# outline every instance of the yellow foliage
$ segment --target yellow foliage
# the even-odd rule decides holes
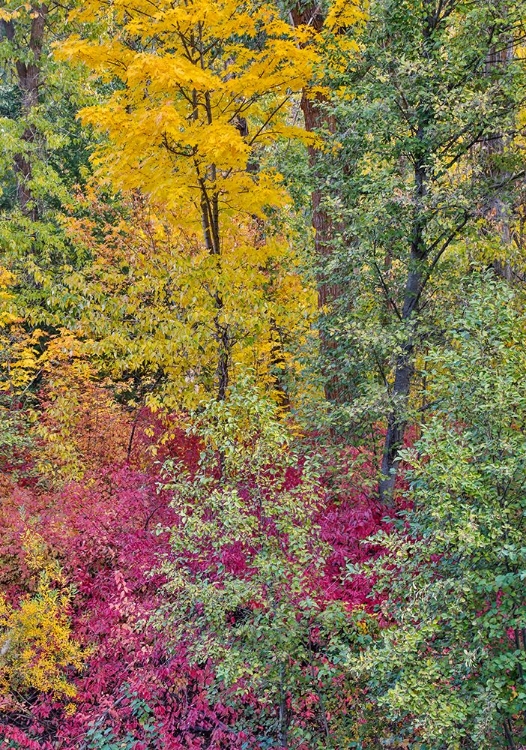
[[[15,282],[15,277],[10,271],[5,268],[0,266],[0,327],[3,327],[11,323],[16,322],[17,318],[16,314],[13,313],[12,304],[14,297],[8,290]]]
[[[65,578],[58,562],[50,553],[49,549],[45,542],[39,534],[33,531],[27,530],[22,537],[22,548],[25,554],[25,561],[28,568],[37,577],[41,574],[49,581],[57,583],[62,586],[65,584]]]
[[[104,241],[98,245],[91,221],[75,221],[69,226],[73,236],[93,249],[95,260],[90,267],[70,278],[72,289],[90,298],[90,305],[83,310],[81,325],[88,340],[85,349],[94,360],[102,359],[114,378],[119,379],[134,371],[164,372],[163,382],[147,397],[150,407],[191,408],[213,396],[219,345],[213,327],[214,318],[229,330],[231,340],[230,379],[234,383],[249,369],[255,374],[260,385],[268,391],[276,391],[279,378],[291,381],[301,368],[295,356],[297,347],[309,348],[312,321],[316,311],[315,289],[298,274],[299,254],[294,249],[294,239],[279,234],[262,238],[256,222],[247,216],[234,230],[223,233],[223,251],[220,258],[211,254],[196,237],[167,223],[163,212],[155,213],[153,206],[135,202],[131,215],[116,226],[106,226]],[[222,295],[223,307],[217,311],[215,293]],[[92,203],[89,215],[97,214],[96,203]]]
[[[14,276],[4,269],[0,268],[0,391],[6,391],[14,394],[26,388],[34,378],[39,369],[38,358],[39,360],[38,345],[42,333],[38,328],[28,332],[22,325],[23,321],[16,312],[16,297],[6,290],[14,283]]]
[[[7,392],[13,395],[25,389],[34,378],[39,369],[38,360],[39,356],[37,347],[42,333],[38,328],[29,332],[22,326],[23,320],[17,312],[17,297],[9,290],[16,284],[16,278],[13,273],[0,265],[0,392]]]
[[[85,356],[85,347],[68,329],[62,329],[59,335],[49,340],[39,362],[43,378],[42,402],[43,414],[36,427],[36,432],[41,442],[37,464],[40,473],[54,481],[80,480],[88,470],[93,470],[102,465],[124,460],[130,432],[129,420],[103,383],[96,381],[94,369]]]
[[[288,197],[279,174],[264,164],[264,147],[281,138],[306,137],[303,129],[293,124],[289,115],[294,98],[310,79],[317,56],[309,27],[292,28],[271,3],[246,3],[239,0],[131,0],[115,0],[110,7],[101,0],[87,0],[75,15],[98,30],[93,40],[71,37],[56,53],[85,64],[99,77],[116,82],[108,99],[79,113],[82,119],[106,137],[95,156],[98,177],[131,196],[146,196],[147,220],[118,228],[126,237],[126,246],[112,238],[109,248],[101,248],[91,271],[90,307],[81,326],[93,340],[93,353],[113,355],[115,366],[125,372],[163,372],[172,387],[173,407],[191,407],[225,388],[223,372],[231,383],[239,371],[253,370],[262,386],[272,388],[278,383],[277,371],[288,367],[287,347],[282,344],[295,326],[300,340],[315,310],[314,293],[297,275],[297,254],[280,231],[261,231],[271,207],[286,216]],[[75,234],[87,229],[72,221],[70,227]],[[155,409],[157,396],[151,395],[148,402]],[[86,274],[76,278],[80,291]],[[297,299],[285,299],[293,291]]]
[[[82,110],[81,119],[110,137],[95,157],[101,174],[123,190],[140,189],[165,207],[175,219],[195,232],[201,232],[203,200],[210,199],[212,211],[219,211],[223,221],[241,214],[261,215],[267,205],[282,206],[287,198],[273,172],[247,173],[248,160],[258,145],[285,136],[303,137],[302,129],[285,123],[294,92],[299,92],[309,80],[316,52],[298,43],[312,32],[307,29],[293,29],[270,4],[248,4],[233,0],[204,0],[172,3],[167,0],[116,0],[112,5],[113,18],[108,18],[108,5],[98,0],[89,0],[78,12],[79,19],[107,26],[107,37],[88,41],[73,37],[57,51],[60,55],[84,62],[97,75],[120,80],[120,85],[106,102]]]
[[[324,24],[326,28],[335,31],[348,28],[363,22],[367,18],[366,8],[366,4],[357,0],[333,0],[329,8]]]
[[[0,594],[0,694],[4,708],[14,707],[17,702],[16,696],[22,696],[30,690],[48,693],[57,698],[64,697],[74,698],[76,691],[74,685],[67,679],[67,669],[81,670],[86,656],[82,648],[73,640],[68,615],[71,593],[65,586],[59,566],[51,559],[41,538],[37,535],[28,533],[24,540],[28,566],[40,575],[34,594],[24,597],[17,607],[11,605]]]

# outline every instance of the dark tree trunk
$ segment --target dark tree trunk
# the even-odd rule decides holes
[[[229,382],[229,376],[231,343],[229,333],[229,328],[220,324],[217,316],[215,322],[216,330],[216,334],[219,344],[219,351],[217,371],[218,393],[216,398],[220,401],[225,401]],[[218,309],[222,309],[222,304]]]
[[[207,180],[199,172],[199,168],[196,162],[196,167],[201,193],[201,217],[205,244],[210,254],[218,258],[218,274],[221,274],[221,241],[219,215],[219,198],[215,187],[216,170],[214,165],[210,166],[211,185],[207,185]],[[217,389],[217,401],[225,401],[229,382],[229,375],[230,359],[232,344],[229,326],[221,323],[220,316],[224,306],[223,296],[217,290],[214,295],[214,301],[216,309],[216,314],[214,318],[215,338],[218,345],[218,358],[216,371]],[[211,114],[209,119],[211,123]]]
[[[44,3],[33,7],[33,17],[31,23],[29,43],[29,50],[31,62],[24,62],[18,58],[16,68],[22,103],[22,117],[27,118],[31,115],[32,110],[38,105],[39,89],[41,84],[40,75],[40,61],[44,40],[48,10]],[[32,168],[30,155],[24,151],[14,155],[14,166],[17,182],[17,198],[22,213],[33,221],[37,221],[39,217],[38,205],[31,191]],[[34,126],[29,123],[24,132],[22,138],[30,147],[36,143],[38,135]],[[14,21],[1,21],[4,34],[11,43],[15,41],[15,26]]]
[[[406,328],[406,339],[402,346],[402,350],[396,359],[394,380],[392,391],[392,407],[387,419],[387,429],[384,445],[379,486],[379,495],[383,502],[390,506],[393,500],[393,494],[399,460],[398,452],[403,443],[407,420],[406,415],[413,372],[413,356],[414,344],[413,319],[417,311],[427,278],[424,270],[428,252],[424,238],[424,223],[422,215],[422,202],[426,194],[428,177],[425,161],[421,160],[415,167],[415,198],[416,202],[410,253],[410,260],[401,315],[402,323]],[[422,141],[424,134],[423,127],[418,130],[418,136]]]
[[[495,191],[491,199],[484,208],[484,213],[487,220],[497,231],[504,247],[510,249],[512,242],[512,236],[510,224],[510,206],[503,198],[499,191]],[[486,171],[489,178],[496,182],[504,182],[510,176],[494,165],[495,157],[504,153],[506,140],[502,133],[495,132],[486,137],[481,145],[483,156],[487,167]],[[488,76],[494,72],[495,68],[500,69],[509,65],[514,57],[514,50],[513,39],[503,40],[489,53],[486,63],[486,72]],[[515,273],[511,262],[509,258],[493,260],[492,267],[496,274],[509,281],[515,277],[522,278],[521,274]]]
[[[402,354],[398,358],[396,363],[395,378],[393,386],[393,400],[396,404],[388,416],[381,469],[382,477],[379,483],[379,494],[383,502],[388,505],[392,504],[394,488],[399,460],[398,452],[403,442],[407,421],[403,415],[406,408],[409,395],[413,368],[412,360],[413,346],[409,343],[404,346]]]

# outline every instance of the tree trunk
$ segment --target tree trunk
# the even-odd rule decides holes
[[[320,268],[317,278],[318,306],[320,310],[326,310],[342,293],[341,286],[328,280],[324,271],[334,251],[332,243],[339,229],[334,223],[332,217],[323,205],[323,192],[320,187],[315,187],[311,193],[312,225],[315,231],[314,239],[316,255]],[[315,132],[323,128],[334,134],[336,127],[335,119],[323,106],[329,102],[319,94],[310,97],[308,90],[304,90],[301,101],[301,108],[303,113],[306,132]],[[319,4],[309,3],[304,7],[297,4],[291,12],[293,26],[308,25],[320,32],[324,21]],[[329,377],[325,385],[325,395],[328,401],[341,404],[345,400],[346,390],[338,375]],[[322,330],[320,334],[320,348],[323,357],[330,361],[334,355],[335,345],[329,336]],[[318,149],[309,144],[308,149],[309,165],[316,180],[316,171],[323,157]]]
[[[379,496],[386,505],[392,505],[397,470],[399,461],[398,452],[403,442],[407,421],[403,414],[407,407],[413,369],[412,359],[413,347],[411,343],[407,343],[396,362],[395,377],[393,388],[393,396],[394,406],[388,416],[386,433],[381,468],[382,477],[379,483]]]
[[[217,401],[225,401],[229,382],[229,373],[231,345],[228,326],[221,325],[217,315],[215,320],[216,334],[219,344],[219,350],[217,372],[218,390]],[[222,302],[218,310],[222,309]]]
[[[510,248],[512,243],[512,236],[510,224],[510,207],[503,199],[499,192],[495,191],[488,205],[484,207],[484,213],[487,221],[497,230],[504,248]],[[495,156],[503,154],[506,144],[503,134],[496,132],[488,136],[482,143],[482,151],[487,163],[487,176],[497,182],[503,182],[510,176],[491,163]],[[490,52],[486,61],[486,74],[490,76],[496,67],[500,69],[509,65],[514,57],[514,51],[513,40],[503,40]],[[514,277],[522,278],[522,274],[517,274],[514,270],[510,258],[493,260],[492,267],[496,274],[510,282]]]
[[[394,380],[392,391],[392,407],[387,419],[387,429],[384,444],[381,473],[378,489],[381,500],[388,505],[392,505],[397,470],[399,462],[398,453],[402,445],[407,424],[407,410],[413,371],[414,336],[412,319],[417,311],[426,280],[424,273],[424,266],[428,253],[424,238],[424,222],[421,213],[423,200],[426,194],[428,177],[425,159],[420,159],[415,168],[415,208],[408,273],[405,288],[401,319],[402,324],[406,326],[406,339],[396,360]],[[424,129],[420,127],[417,134],[421,141],[424,136]]]
[[[16,68],[19,88],[22,96],[22,118],[29,118],[33,109],[38,105],[39,88],[41,84],[39,65],[43,47],[48,9],[45,4],[33,6],[33,17],[31,23],[29,42],[29,58],[32,62],[25,62],[18,58],[16,62]],[[37,221],[39,217],[39,209],[31,190],[32,168],[30,155],[24,151],[14,155],[14,166],[17,182],[17,199],[22,213],[33,221]],[[33,124],[28,124],[22,136],[23,140],[30,148],[37,140],[38,134]],[[15,26],[13,20],[2,21],[3,33],[10,42],[15,42]]]

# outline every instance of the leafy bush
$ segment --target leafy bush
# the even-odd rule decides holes
[[[462,315],[450,318],[447,345],[431,350],[426,363],[434,385],[429,396],[434,402],[433,412],[414,448],[404,453],[410,468],[412,509],[406,512],[394,531],[376,536],[390,554],[374,568],[380,577],[376,590],[388,595],[382,611],[393,625],[366,655],[352,664],[355,671],[368,674],[378,701],[394,719],[404,720],[408,738],[415,731],[427,749],[515,747],[526,740],[525,714],[526,704],[526,608],[524,594],[526,551],[524,543],[526,508],[524,489],[526,481],[526,348],[524,337],[526,319],[513,292],[490,277],[474,278],[466,287]]]

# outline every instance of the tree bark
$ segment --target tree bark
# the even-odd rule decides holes
[[[29,42],[30,62],[17,59],[15,64],[19,87],[22,99],[22,117],[29,120],[33,109],[38,106],[39,89],[41,84],[40,69],[40,62],[44,41],[48,11],[48,7],[44,3],[32,7],[33,15],[31,22]],[[14,155],[14,167],[17,183],[17,199],[22,213],[33,221],[38,221],[40,213],[37,202],[32,193],[31,187],[32,173],[31,157],[28,152],[24,151]],[[38,134],[34,125],[29,122],[23,134],[22,139],[30,147],[36,143]],[[15,42],[15,25],[13,20],[2,21],[3,33],[10,42]]]
[[[379,494],[382,501],[388,505],[392,504],[394,488],[399,461],[398,452],[403,443],[407,420],[406,415],[413,372],[414,333],[412,319],[418,310],[419,303],[427,280],[424,269],[429,251],[425,244],[424,231],[424,221],[422,215],[422,204],[427,192],[428,176],[426,164],[427,160],[421,155],[414,168],[415,190],[415,213],[413,223],[409,265],[401,314],[401,323],[407,327],[406,339],[396,361],[392,396],[393,406],[387,418],[387,428],[384,445],[379,486]],[[424,136],[424,126],[420,125],[416,136],[422,143]]]
[[[318,307],[324,311],[342,295],[341,285],[328,280],[324,270],[333,253],[333,241],[340,228],[336,226],[330,214],[324,206],[322,189],[318,185],[311,192],[312,225],[315,231],[314,241],[316,254],[320,268],[317,277]],[[334,116],[329,113],[325,107],[327,100],[319,94],[311,96],[306,88],[303,92],[300,105],[303,113],[306,132],[314,132],[324,129],[333,134],[337,128]],[[305,6],[296,5],[291,12],[293,26],[308,25],[320,32],[323,26],[324,18],[320,10],[320,6],[314,3],[309,3]],[[331,376],[325,384],[325,395],[328,401],[335,403],[341,403],[346,400],[346,389],[338,376]],[[330,361],[335,351],[334,341],[321,329],[320,336],[320,347],[322,356]],[[308,145],[309,166],[315,179],[317,170],[322,158],[321,151],[312,145]]]
[[[499,192],[495,192],[488,204],[484,209],[484,213],[487,220],[497,231],[505,248],[510,248],[512,243],[512,235],[510,223],[510,206],[506,204]],[[497,169],[491,163],[496,155],[503,154],[506,145],[504,135],[497,132],[488,136],[482,143],[482,150],[487,162],[487,176],[496,181],[505,181],[508,175]],[[496,67],[500,69],[509,65],[514,57],[513,39],[503,40],[491,50],[486,61],[486,74],[490,76]],[[521,274],[517,274],[513,268],[510,258],[493,260],[492,267],[496,274],[509,281],[516,277],[521,278]]]

